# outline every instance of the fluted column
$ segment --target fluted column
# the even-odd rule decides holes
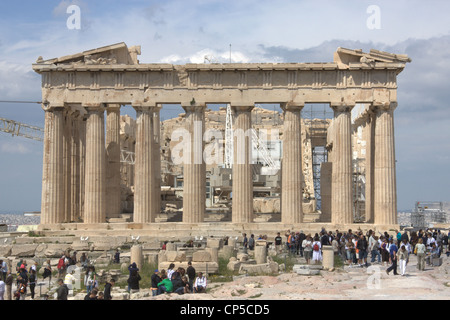
[[[186,120],[187,130],[189,135],[188,139],[190,139],[183,151],[188,153],[184,158],[185,162],[183,166],[183,179],[184,183],[183,194],[183,222],[188,223],[198,223],[203,222],[206,208],[206,166],[203,158],[204,142],[203,142],[205,110],[205,105],[189,105],[183,107],[186,112]]]
[[[104,223],[106,218],[106,162],[104,120],[104,114],[105,108],[102,106],[92,106],[86,107],[87,112],[86,137],[86,156],[85,179],[85,190],[84,219],[84,223]]]
[[[374,144],[375,136],[375,116],[371,111],[368,115],[368,118],[364,128],[364,138],[366,142],[365,175],[365,223],[374,223],[374,158],[375,142]]]
[[[338,104],[332,105],[334,112],[334,120],[333,128],[334,132],[333,153],[332,184],[332,224],[349,224],[353,223],[353,219],[352,170],[352,146],[351,142],[352,138],[351,113],[353,106]]]
[[[71,207],[70,213],[70,217],[69,221],[73,222],[77,222],[80,215],[80,157],[79,153],[80,149],[80,125],[81,119],[80,114],[77,110],[72,116],[72,123],[71,146],[71,199],[70,203]]]
[[[85,114],[80,118],[79,129],[79,152],[80,174],[80,179],[79,202],[79,216],[81,220],[84,220],[84,214],[85,192],[85,179],[86,157],[86,133],[87,115]]]
[[[253,184],[252,161],[251,149],[252,139],[251,128],[252,130],[251,116],[251,112],[254,106],[231,106],[235,116],[235,122],[233,127],[234,145],[232,179],[232,222],[237,223],[246,223],[253,222],[254,215],[253,212]]]
[[[154,186],[155,176],[153,149],[154,143],[153,138],[154,134],[153,121],[153,117],[154,107],[150,107],[133,105],[137,113],[136,128],[135,164],[135,173],[134,212],[134,222],[139,223],[150,223],[155,221],[155,197]]]
[[[70,222],[71,214],[71,169],[72,159],[71,155],[72,149],[72,114],[73,112],[70,107],[65,110],[64,121],[63,149],[63,163],[64,185],[64,212],[63,210],[64,218],[64,222]]]
[[[45,132],[44,141],[43,164],[42,190],[41,207],[41,224],[56,224],[64,221],[64,195],[63,156],[64,113],[64,105],[58,106],[43,107],[45,112]]]
[[[282,174],[281,205],[281,218],[283,223],[303,223],[302,198],[302,171],[301,128],[301,111],[304,106],[298,106],[286,104],[283,108],[284,112],[283,143]]]
[[[155,150],[154,154],[155,176],[154,193],[155,191],[155,214],[159,214],[161,211],[161,152],[160,135],[161,137],[160,118],[160,105],[155,110],[153,115],[154,137],[154,143],[155,141],[154,150]]]
[[[395,150],[394,131],[394,119],[393,114],[398,103],[387,103],[389,104],[375,106],[376,113],[375,132],[374,183],[375,188],[374,195],[374,223],[378,225],[392,225],[397,224],[397,205],[396,182]]]
[[[121,151],[120,142],[120,105],[116,104],[111,104],[107,106],[106,135],[106,146],[107,168],[107,188],[106,186],[107,199],[106,218],[119,218],[121,211],[120,167],[120,155]]]

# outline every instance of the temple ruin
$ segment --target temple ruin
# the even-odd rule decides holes
[[[397,106],[397,77],[411,60],[406,56],[372,50],[368,53],[338,47],[333,63],[247,63],[174,65],[170,64],[143,64],[138,61],[141,48],[120,43],[68,56],[47,60],[39,58],[32,69],[42,76],[42,107],[45,112],[45,128],[41,218],[40,231],[57,234],[64,230],[82,234],[88,232],[157,235],[177,234],[190,235],[239,234],[243,231],[267,233],[288,229],[319,230],[324,226],[328,228],[368,228],[384,230],[397,226],[397,205],[394,132],[394,111]],[[212,127],[223,132],[225,109],[211,111],[207,105],[230,105],[233,116],[233,130],[246,132],[263,129],[279,129],[281,170],[276,174],[263,176],[251,156],[252,137],[246,136],[241,140],[244,152],[235,149],[232,168],[224,168],[221,163],[207,164],[202,156],[207,146],[203,135]],[[183,157],[190,160],[174,166],[170,158],[176,145],[170,135],[178,127],[186,128],[189,150],[183,150]],[[312,119],[306,124],[301,111],[311,104],[326,104],[333,115],[331,119]],[[160,116],[164,105],[181,105],[185,113],[170,121],[161,121]],[[279,198],[271,212],[258,206],[256,193],[266,193],[267,198]],[[136,120],[120,116],[121,107],[131,105],[136,111]],[[255,105],[279,104],[284,113],[271,113]],[[323,148],[326,159],[319,164],[313,161],[315,147]],[[168,212],[171,206],[181,217],[171,223]],[[258,112],[271,120],[266,123],[255,121]],[[318,187],[320,191],[320,211],[316,204]],[[122,158],[128,153],[134,160],[127,162]],[[223,196],[225,201],[222,211],[218,205]]]

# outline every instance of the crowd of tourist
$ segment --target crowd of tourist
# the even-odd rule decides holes
[[[346,232],[337,231],[333,232],[322,229],[320,233],[306,234],[302,231],[292,233],[289,229],[285,234],[284,246],[280,232],[274,239],[276,252],[282,253],[284,249],[291,254],[295,254],[305,258],[307,263],[320,263],[322,259],[322,246],[332,246],[335,255],[339,255],[345,263],[351,267],[369,267],[368,259],[370,256],[370,264],[380,264],[384,266],[389,266],[386,270],[388,275],[392,270],[395,275],[400,274],[404,277],[410,254],[417,255],[417,268],[423,272],[425,265],[433,265],[433,259],[438,258],[443,254],[450,255],[448,240],[450,232],[447,233],[431,229],[408,232],[406,230],[402,233],[396,230],[394,234],[376,232],[369,230],[366,234],[361,231],[354,232],[350,229]],[[396,272],[398,266],[401,273]]]

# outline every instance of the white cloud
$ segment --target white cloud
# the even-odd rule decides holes
[[[0,149],[2,153],[13,154],[28,154],[32,152],[32,150],[23,144],[21,143],[6,142],[2,142],[0,146]]]

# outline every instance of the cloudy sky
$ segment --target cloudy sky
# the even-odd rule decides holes
[[[398,107],[395,114],[398,204],[399,210],[412,208],[416,200],[450,201],[450,109],[450,36],[450,1],[422,1],[410,0],[384,1],[344,0],[194,0],[169,0],[163,1],[131,0],[125,1],[49,0],[41,1],[0,1],[0,101],[41,101],[40,77],[31,71],[31,65],[39,56],[48,59],[120,42],[142,46],[141,62],[203,63],[205,55],[217,62],[228,62],[231,56],[232,62],[327,62],[333,60],[333,54],[338,46],[368,51],[372,48],[395,53],[408,54],[413,60],[399,77]],[[10,136],[0,132],[0,212],[12,210],[21,211],[40,210],[42,163],[42,143]],[[0,117],[11,119],[44,127],[44,115],[39,104],[0,103]],[[80,8],[80,29],[68,29],[73,12],[66,12],[72,4]],[[162,113],[163,118],[171,116],[170,110]]]

